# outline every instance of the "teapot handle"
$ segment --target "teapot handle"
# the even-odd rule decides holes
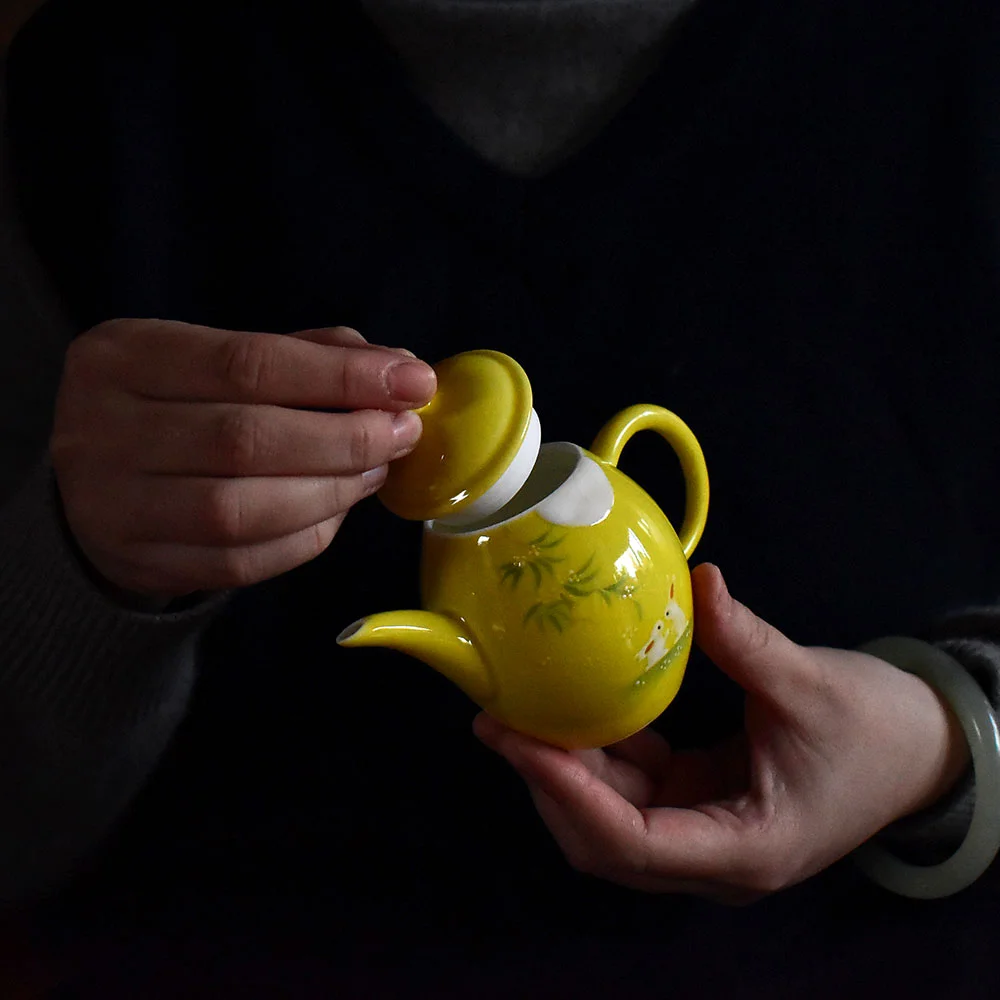
[[[649,404],[638,404],[619,412],[599,432],[590,450],[599,458],[616,467],[625,444],[637,433],[643,430],[653,430],[667,441],[679,458],[686,485],[686,498],[684,520],[678,536],[686,559],[692,555],[703,533],[707,517],[709,497],[709,479],[703,452],[695,436],[686,424],[672,412],[661,407]]]

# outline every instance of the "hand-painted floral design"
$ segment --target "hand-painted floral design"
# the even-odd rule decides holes
[[[565,539],[566,534],[553,538],[553,529],[547,529],[543,534],[528,542],[526,553],[501,566],[501,584],[509,583],[515,590],[527,571],[534,579],[536,589],[541,586],[543,575],[555,576],[554,567],[565,560],[553,554],[553,550],[557,549]]]
[[[600,583],[601,567],[595,563],[596,555],[592,554],[582,565],[564,576],[559,571],[559,566],[567,560],[557,553],[567,534],[558,535],[555,529],[550,528],[527,543],[525,553],[499,567],[501,584],[517,590],[522,580],[528,578],[533,581],[535,591],[539,591],[546,576],[559,586],[559,596],[552,600],[535,602],[527,610],[522,620],[525,625],[533,621],[541,630],[550,627],[559,632],[573,624],[575,608],[579,602],[597,596],[609,607],[615,599],[632,601],[640,622],[642,618],[642,609],[635,595],[637,589],[633,580],[624,574],[617,575],[607,584]]]

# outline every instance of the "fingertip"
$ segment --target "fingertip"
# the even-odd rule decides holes
[[[509,759],[515,758],[522,759],[524,750],[535,741],[515,731],[483,712],[474,720],[473,729],[476,736],[489,747]]]
[[[485,712],[481,712],[473,721],[473,731],[477,738],[487,746],[505,758],[516,767],[524,758],[523,750],[528,738],[517,733],[492,717]]]
[[[374,493],[384,485],[388,474],[388,466],[383,464],[372,469],[365,470],[362,474],[361,480],[363,489],[369,493]]]
[[[483,712],[476,717],[473,723],[473,732],[486,746],[500,755],[527,781],[549,784],[552,770],[558,768],[559,763],[571,755],[564,751],[517,732]]]
[[[692,571],[692,578],[699,582],[695,590],[695,640],[699,648],[721,669],[744,688],[785,701],[793,687],[789,682],[793,673],[801,673],[803,664],[795,643],[730,594],[720,570],[711,563]]]
[[[720,568],[712,563],[704,563],[692,569],[692,584],[695,609],[695,632],[704,632],[718,626],[732,611],[733,601]]]
[[[404,410],[395,414],[392,419],[392,427],[394,451],[393,458],[399,458],[411,452],[415,447],[422,436],[423,426],[420,416],[412,410]]]
[[[721,570],[715,563],[706,562],[698,565],[692,571],[692,582],[695,589],[711,594],[719,595],[723,594],[728,595],[728,588]]]
[[[525,766],[524,756],[520,751],[517,734],[485,713],[479,714],[473,721],[473,732],[483,745],[503,759],[527,781],[528,775]]]
[[[493,748],[496,741],[504,728],[504,727],[485,712],[481,712],[473,719],[473,733],[480,740]]]

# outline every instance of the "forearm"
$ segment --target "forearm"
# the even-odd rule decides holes
[[[126,609],[105,594],[83,572],[62,529],[49,470],[43,464],[0,511],[0,905],[31,897],[61,878],[102,839],[153,770],[185,712],[194,680],[196,640],[224,598],[213,599],[178,614],[149,614]]]

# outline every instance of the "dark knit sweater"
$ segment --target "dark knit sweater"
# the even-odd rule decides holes
[[[103,4],[54,3],[20,38],[9,75],[15,163],[26,230],[79,331],[114,315],[162,316],[234,328],[283,330],[343,323],[432,359],[476,345],[515,355],[532,376],[546,437],[586,441],[607,415],[626,403],[654,399],[682,413],[702,439],[714,479],[713,513],[700,556],[721,563],[736,594],[798,641],[848,647],[884,633],[921,633],[937,618],[974,604],[988,609],[956,626],[948,647],[970,662],[994,663],[998,581],[996,327],[1000,314],[1000,212],[996,192],[996,15],[987,3],[860,3],[703,0],[667,38],[658,67],[601,133],[538,178],[517,177],[474,156],[414,94],[386,44],[352,4],[151,3],[111,22]],[[503,934],[554,926],[557,932],[656,928],[657,945],[677,963],[683,924],[704,913],[692,903],[641,898],[566,873],[514,776],[471,741],[468,702],[432,673],[391,654],[341,654],[331,642],[340,625],[371,610],[414,605],[419,530],[364,504],[323,558],[216,605],[162,617],[120,610],[81,574],[49,572],[62,538],[55,510],[38,504],[51,485],[43,466],[4,509],[2,751],[17,819],[0,829],[4,850],[34,877],[102,839],[115,816],[122,819],[79,897],[88,914],[99,899],[112,917],[138,893],[148,914],[227,905],[317,928],[347,951],[370,928],[428,943],[473,927]],[[708,741],[738,726],[741,696],[712,666],[696,658],[681,695],[659,724],[677,744]],[[625,466],[676,514],[677,474],[656,443],[636,442]],[[848,873],[834,872],[806,888],[814,913],[835,911],[842,883],[882,915]]]

